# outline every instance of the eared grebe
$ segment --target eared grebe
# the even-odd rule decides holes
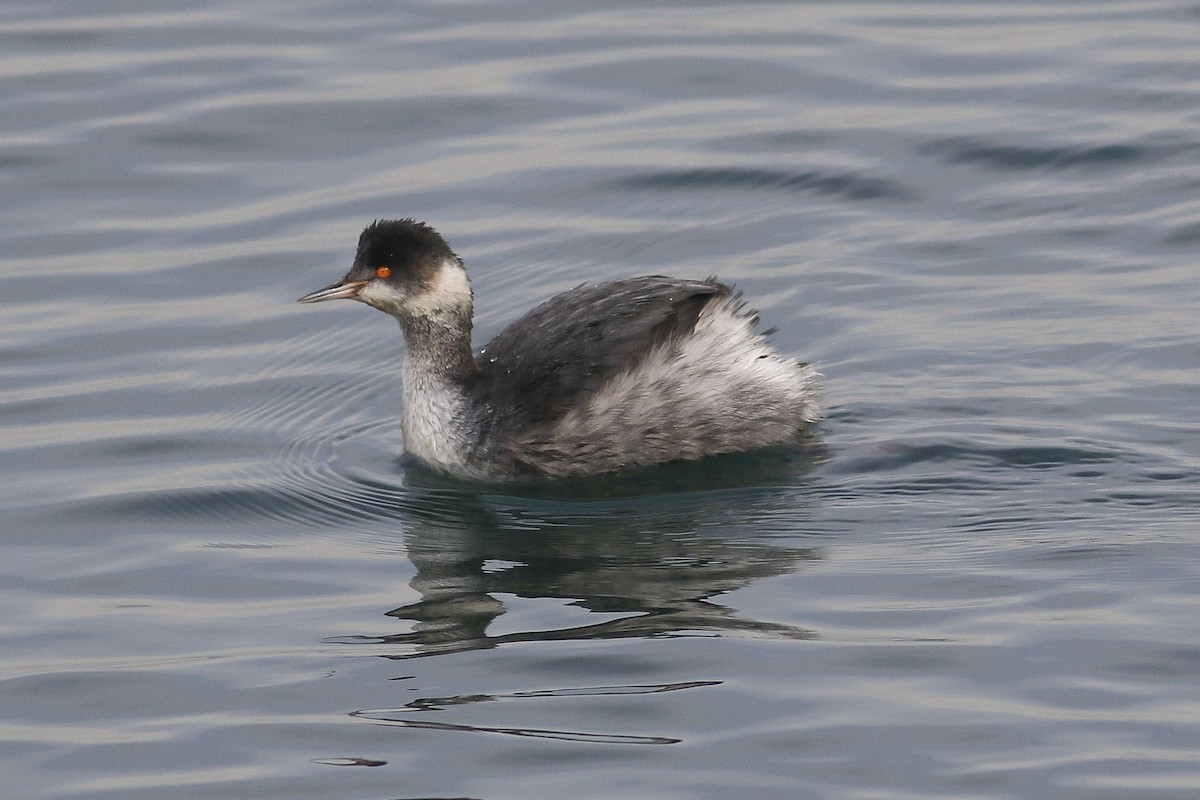
[[[300,298],[302,304],[342,298],[362,301],[398,319],[409,351],[404,365],[402,428],[407,451],[430,466],[460,477],[497,481],[589,475],[788,443],[818,417],[817,374],[811,367],[778,354],[755,329],[757,316],[732,288],[713,279],[698,281],[648,276],[580,286],[550,299],[504,330],[475,356],[471,348],[473,297],[463,262],[432,227],[408,219],[375,222],[362,231],[352,269],[338,283]]]

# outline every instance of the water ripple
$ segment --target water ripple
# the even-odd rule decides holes
[[[758,168],[722,167],[665,171],[624,178],[615,182],[616,188],[628,191],[671,191],[692,192],[710,190],[772,190],[842,197],[850,200],[909,199],[913,194],[912,190],[892,180],[852,173],[842,173],[822,171],[795,172]]]
[[[975,136],[936,141],[920,147],[921,153],[938,157],[951,164],[976,164],[998,171],[1057,169],[1081,167],[1098,169],[1126,167],[1138,163],[1144,164],[1193,154],[1197,149],[1197,145],[1185,145],[1170,147],[1164,145],[1106,144],[1075,146],[1040,147],[1026,145],[1005,145]]]
[[[517,692],[502,695],[480,694],[441,698],[424,698],[413,701],[400,708],[384,709],[366,709],[353,712],[349,716],[370,721],[377,724],[420,729],[482,733],[498,733],[514,736],[602,744],[677,744],[684,740],[672,737],[557,730],[527,727],[502,727],[411,719],[406,717],[407,713],[438,711],[448,708],[469,706],[480,703],[545,698],[606,697],[665,693],[720,685],[722,681],[687,681],[673,684],[593,687]]]

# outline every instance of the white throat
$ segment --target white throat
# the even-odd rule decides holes
[[[466,471],[467,433],[469,422],[467,418],[467,401],[460,388],[452,384],[443,373],[412,357],[411,352],[406,359],[403,374],[403,409],[401,422],[406,451],[423,461],[451,472],[461,474]]]

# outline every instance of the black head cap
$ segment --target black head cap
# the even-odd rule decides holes
[[[363,230],[360,236],[353,266],[347,277],[361,279],[375,277],[379,267],[390,267],[390,280],[403,283],[427,284],[446,261],[460,261],[439,233],[429,225],[410,219],[395,220],[377,220]]]

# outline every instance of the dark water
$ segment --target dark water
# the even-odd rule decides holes
[[[1200,264],[1200,8],[1161,2],[717,4],[17,2],[0,9],[0,597],[0,773],[4,798],[1192,798],[1200,796]],[[423,474],[400,461],[398,330],[362,306],[296,307],[294,298],[339,276],[366,221],[410,214],[437,224],[473,270],[480,340],[550,293],[583,280],[652,272],[733,279],[762,310],[779,346],[822,365],[830,410],[816,447],[535,490],[482,489]]]

